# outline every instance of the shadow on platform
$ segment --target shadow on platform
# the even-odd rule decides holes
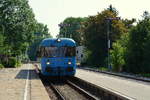
[[[15,79],[27,79],[28,70],[24,69],[26,70],[20,70],[20,72],[16,75]],[[35,71],[36,70],[29,70],[29,80],[35,79],[39,79],[39,77]]]

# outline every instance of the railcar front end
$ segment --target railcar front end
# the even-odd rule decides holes
[[[41,73],[46,76],[74,76],[76,72],[76,65],[75,52],[75,48],[76,44],[75,43],[72,39],[64,38],[61,38],[57,39],[46,39],[41,42],[40,47],[41,64]]]

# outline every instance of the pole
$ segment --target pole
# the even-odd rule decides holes
[[[107,61],[107,66],[110,71],[110,63],[109,65],[110,62],[109,60],[110,56],[109,58],[110,54],[109,53],[110,45],[109,32],[109,28],[110,20],[107,20],[107,58],[108,56]]]
[[[3,24],[2,27],[2,31],[4,36],[4,30],[5,32],[4,26]]]
[[[111,70],[110,57],[110,51],[109,53],[110,47],[110,41],[111,43],[110,38],[110,23],[111,25],[110,21],[115,20],[120,20],[120,17],[115,17],[113,18],[109,17],[111,18],[106,18],[107,22],[107,55],[108,59],[107,60],[107,66],[109,70]]]

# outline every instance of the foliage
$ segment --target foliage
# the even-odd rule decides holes
[[[1,64],[0,63],[0,68],[4,68],[5,67]]]
[[[48,26],[41,23],[37,23],[36,26],[34,36],[35,39],[39,38],[43,38],[52,37],[48,31],[50,30],[46,27]]]
[[[5,52],[6,55],[10,55],[17,56],[25,52],[25,48],[29,45],[25,45],[27,44],[32,40],[32,36],[33,32],[32,29],[34,29],[35,22],[34,15],[31,9],[28,4],[27,0],[2,0],[4,1],[0,1],[1,6],[0,7],[0,19],[2,33],[4,36],[5,37],[4,44],[6,44],[2,47],[7,50]]]
[[[141,73],[137,75],[140,76],[150,78],[150,73],[145,73],[147,74],[143,73]]]
[[[102,71],[108,71],[108,68],[104,67],[99,67],[99,70]]]
[[[34,41],[33,42],[28,49],[28,57],[29,57],[31,61],[36,61],[37,60],[36,57],[36,52],[41,41],[45,38],[52,38],[52,37],[48,31],[47,25],[43,25],[42,23],[38,23],[36,26],[36,29],[34,35]]]
[[[9,57],[6,59],[2,60],[2,63],[4,67],[16,67],[17,61],[18,60],[14,57]]]
[[[142,55],[144,56],[143,60],[144,58],[143,65],[143,69],[142,67],[143,71],[141,72],[150,73],[150,32],[147,37],[147,40],[145,41],[147,41],[144,46],[144,52],[143,50],[144,54]]]
[[[150,42],[150,17],[147,16],[149,15],[144,15],[143,20],[139,21],[137,25],[137,26],[134,27],[130,32],[129,38],[129,42],[127,50],[126,61],[127,65],[126,63],[126,70],[127,72],[138,73],[142,73],[146,72],[149,73],[150,71],[150,64],[149,60],[150,54],[149,48]]]
[[[4,53],[4,47],[3,49],[4,45],[4,37],[0,32],[0,54]]]
[[[113,69],[113,70],[118,72],[119,71],[120,71],[122,66],[123,66],[125,62],[123,58],[124,50],[123,46],[122,48],[121,45],[117,42],[113,44],[113,50],[111,52],[111,58]]]
[[[89,56],[93,53],[92,52],[85,48],[83,52],[85,57],[84,58],[82,62],[81,63],[82,66],[88,65],[92,65],[91,58],[90,57],[92,56]]]
[[[122,19],[123,24],[124,23],[127,30],[130,31],[130,30],[133,26],[133,25],[136,21],[136,19],[132,18],[131,20],[127,19]]]
[[[11,57],[9,58],[8,67],[15,67],[17,63],[17,59],[15,57]]]
[[[129,34],[127,33],[123,33],[125,34],[122,34],[121,38],[115,42],[114,42],[112,47],[114,48],[110,51],[111,58],[111,62],[113,71],[115,71],[119,72],[123,70],[125,68],[123,68],[125,65],[125,56],[127,51],[127,47],[129,39]]]
[[[20,67],[21,65],[21,60],[17,59],[17,61],[15,67]]]
[[[109,28],[110,37],[111,42],[113,42],[120,38],[121,34],[127,32],[126,28],[122,20],[116,20],[108,21],[107,18],[116,18],[118,13],[115,9],[109,10],[111,9],[107,9],[99,13],[95,16],[90,16],[87,21],[83,24],[84,27],[82,28],[84,39],[84,43],[88,50],[90,50],[92,52],[90,56],[90,61],[91,59],[92,64],[99,66],[106,66],[105,60],[107,56],[108,49],[107,44],[107,38],[108,26]]]
[[[15,56],[19,55],[24,52],[25,52],[25,48],[27,47],[27,43],[32,41],[33,29],[35,28],[35,24],[36,20],[34,19],[34,15],[31,9],[28,4],[28,1],[26,0],[2,0],[4,1],[0,1],[1,6],[0,7],[0,11],[1,19],[0,21],[3,27],[3,33],[5,37],[6,37],[4,42],[12,48],[6,49],[11,52],[11,54]]]
[[[23,58],[27,58],[26,56],[28,48],[37,38],[43,38],[48,37],[51,35],[48,33],[48,29],[47,26],[37,22],[34,17],[34,14],[28,3],[28,0],[1,0],[0,3],[0,55],[4,55],[5,56],[5,60],[3,60],[4,67],[5,66],[15,66],[15,59],[18,59],[22,60]],[[20,61],[16,60],[18,61],[17,63],[18,65]]]
[[[65,37],[74,39],[77,43],[79,45],[83,44],[82,43],[82,37],[80,29],[81,27],[81,23],[85,22],[87,19],[88,18],[79,18],[81,17],[76,18],[72,17],[70,17],[66,18],[61,24],[60,22],[60,31],[58,37]]]
[[[35,40],[34,41],[32,44],[32,46],[31,44],[28,50],[28,55],[31,61],[36,61],[37,60],[36,53],[37,50],[40,43],[44,38],[40,38]]]

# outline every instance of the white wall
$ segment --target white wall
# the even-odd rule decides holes
[[[84,51],[85,47],[83,46],[80,46],[76,47],[76,58],[77,62],[81,63],[84,59],[85,57]]]

